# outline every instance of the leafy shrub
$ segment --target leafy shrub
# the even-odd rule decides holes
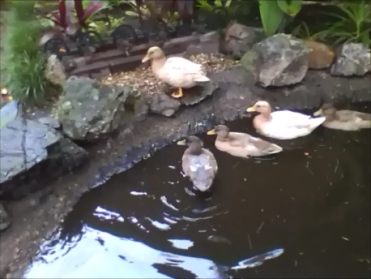
[[[356,1],[352,2],[348,1],[339,1],[327,6],[328,10],[326,11],[318,10],[317,12],[323,21],[316,25],[309,21],[305,22],[295,23],[296,25],[291,34],[300,38],[321,41],[326,43],[335,44],[350,42],[362,43],[367,46],[370,46],[371,40],[370,41],[371,27],[371,5],[365,1]]]
[[[34,1],[18,1],[10,1],[9,10],[4,17],[7,25],[6,32],[2,40],[2,46],[3,48],[1,60],[2,84],[9,89],[13,97],[23,102],[38,102],[42,100],[46,93],[48,83],[44,74],[46,57],[41,52],[38,44],[41,37],[43,28],[41,24],[36,18],[34,10]]]
[[[353,42],[362,43],[365,45],[370,46],[371,42],[370,38],[371,30],[371,4],[367,1],[344,1],[336,3],[339,11],[338,13],[326,13],[336,21],[326,23],[325,29],[317,35],[323,39],[328,38],[334,41],[335,44],[347,42]]]

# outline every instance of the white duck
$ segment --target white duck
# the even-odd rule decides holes
[[[190,61],[190,60],[180,57],[173,57],[167,58],[161,48],[155,46],[148,49],[146,56],[142,59],[142,63],[147,61],[151,61],[151,65],[153,73],[157,78],[170,85],[179,89],[177,92],[171,95],[175,98],[179,98],[183,96],[183,88],[187,89],[193,87],[199,83],[202,83],[210,81],[203,70],[201,65]]]
[[[272,112],[270,104],[265,101],[258,101],[255,105],[247,109],[247,112],[257,112],[261,113],[253,119],[253,124],[258,133],[268,137],[283,140],[287,140],[305,136],[310,134],[315,129],[323,123],[327,119],[324,117],[312,118],[311,116],[286,110]]]

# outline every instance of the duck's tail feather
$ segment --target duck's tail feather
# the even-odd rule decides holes
[[[312,131],[322,124],[326,119],[325,117],[319,117],[315,118],[311,118],[310,121],[310,128]]]
[[[371,128],[371,121],[369,120],[364,120],[360,123],[362,124],[360,125],[362,129],[366,129]]]
[[[283,148],[275,144],[271,144],[271,145],[267,150],[268,154],[274,154],[279,153],[283,151]]]
[[[207,82],[211,80],[206,76],[204,75],[198,75],[200,76],[197,76],[193,79],[197,82]]]

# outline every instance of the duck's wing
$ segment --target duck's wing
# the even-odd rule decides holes
[[[182,168],[185,175],[189,177],[191,172],[190,167],[190,155],[186,154],[184,154],[182,158]]]
[[[357,117],[364,121],[371,121],[371,114],[367,113],[359,112],[355,112],[356,116]]]
[[[245,148],[249,144],[251,136],[245,133],[234,132],[230,132],[229,134],[229,138],[228,143],[230,146],[235,147]]]
[[[175,71],[180,71],[183,73],[188,74],[192,74],[200,72],[204,72],[202,70],[202,66],[187,59],[180,57],[171,57],[167,59],[165,66],[167,69]]]
[[[274,124],[280,124],[286,126],[286,127],[301,128],[308,126],[310,123],[311,116],[296,112],[294,112],[286,110],[281,110],[283,111],[276,111],[272,113],[271,114],[272,118],[272,122],[274,122]]]
[[[189,155],[189,177],[193,183],[196,188],[206,190],[206,188],[210,187],[215,176],[217,171],[217,166],[216,161],[213,155],[208,153],[203,152],[201,155]]]

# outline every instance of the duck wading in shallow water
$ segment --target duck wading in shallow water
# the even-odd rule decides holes
[[[323,115],[326,119],[322,125],[327,128],[348,131],[357,131],[363,129],[371,128],[371,114],[354,111],[348,110],[338,110],[331,104],[328,103],[323,105],[321,109],[314,113],[314,117],[315,116]]]
[[[202,69],[202,66],[182,57],[173,57],[167,58],[161,48],[155,46],[148,49],[146,56],[142,59],[142,63],[147,61],[151,61],[152,70],[155,76],[162,81],[174,87],[178,88],[178,92],[171,94],[175,98],[179,98],[183,96],[183,88],[187,89],[195,86],[200,83],[209,82],[210,80]]]
[[[289,140],[308,135],[315,129],[323,123],[327,119],[324,117],[312,118],[311,116],[300,113],[284,110],[272,112],[270,104],[265,101],[258,101],[255,105],[245,110],[248,112],[257,112],[261,113],[254,117],[253,124],[258,133],[267,137],[283,140]]]
[[[206,133],[209,135],[217,135],[215,143],[215,147],[220,151],[228,153],[233,156],[247,158],[250,156],[252,157],[265,156],[278,153],[283,150],[280,146],[249,135],[244,133],[230,132],[228,127],[224,125],[218,125],[212,130]]]
[[[203,148],[203,142],[198,137],[194,136],[190,136],[185,140],[178,142],[178,145],[187,145],[188,147],[184,153],[182,159],[182,167],[183,171],[188,178],[192,181],[194,188],[200,191],[205,192],[211,187],[218,170],[217,162],[213,154],[208,150]]]

